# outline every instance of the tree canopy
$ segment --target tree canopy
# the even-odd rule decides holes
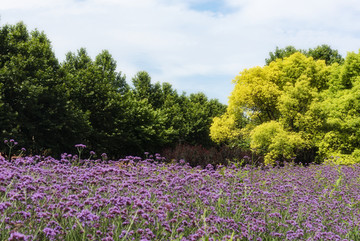
[[[273,61],[280,58],[282,59],[286,57],[288,57],[297,52],[301,53],[308,57],[313,57],[313,59],[318,60],[324,60],[327,65],[330,65],[334,63],[343,64],[344,60],[337,50],[332,49],[329,45],[324,44],[311,49],[313,48],[311,48],[307,50],[297,49],[293,46],[288,46],[284,48],[282,48],[276,47],[275,51],[269,53],[270,57],[266,59],[265,58],[266,65],[268,65]]]
[[[63,152],[72,152],[75,144],[82,143],[99,154],[104,152],[111,156],[118,157],[126,155],[141,154],[145,151],[156,152],[179,143],[185,143],[208,146],[215,145],[208,134],[213,117],[223,114],[226,107],[217,100],[210,100],[202,93],[188,95],[177,93],[169,83],[152,83],[150,75],[144,71],[138,72],[133,78],[133,88],[128,84],[124,75],[117,71],[116,62],[108,51],[104,50],[93,59],[88,54],[84,47],[74,53],[69,52],[63,62],[59,63],[52,49],[50,41],[43,32],[36,30],[29,32],[25,24],[21,22],[15,25],[6,25],[0,28],[0,135],[2,139],[18,139],[20,144],[27,148],[29,153],[43,153],[57,155]]]
[[[211,138],[218,143],[225,143],[229,145],[247,146],[257,153],[264,154],[266,164],[271,164],[278,160],[288,160],[296,158],[300,162],[320,161],[335,155],[344,162],[351,161],[360,154],[360,135],[359,131],[360,119],[359,105],[360,63],[360,53],[349,53],[344,60],[337,52],[326,45],[323,45],[308,51],[298,51],[291,46],[281,50],[277,48],[267,61],[267,65],[243,70],[233,81],[235,85],[234,89],[229,99],[229,105],[226,112],[223,116],[214,118],[211,128]]]

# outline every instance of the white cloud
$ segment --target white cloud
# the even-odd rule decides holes
[[[226,101],[232,87],[231,81],[242,69],[264,64],[264,60],[276,46],[283,47],[293,45],[298,48],[310,48],[323,43],[328,44],[337,49],[344,55],[348,51],[357,51],[359,47],[360,7],[356,0],[305,0],[301,1],[285,0],[225,0],[223,4],[235,10],[226,14],[222,13],[218,14],[207,11],[197,11],[190,7],[194,4],[203,3],[208,0],[85,0],[81,1],[69,0],[11,0],[0,4],[1,24],[8,23],[13,24],[22,20],[32,29],[44,30],[51,41],[58,58],[63,60],[67,51],[75,51],[81,47],[85,47],[93,58],[103,49],[108,49],[117,61],[119,69],[127,75],[129,81],[138,70],[147,70],[155,81],[168,81],[179,89],[188,90],[193,86],[196,91],[201,87],[207,95]],[[189,84],[193,76],[193,84]]]
[[[56,5],[59,5],[61,2],[54,0],[34,0],[30,1],[24,0],[15,0],[13,1],[2,1],[0,6],[0,10],[10,10],[12,9],[17,10],[21,10],[28,9],[28,10],[40,8],[49,7]]]

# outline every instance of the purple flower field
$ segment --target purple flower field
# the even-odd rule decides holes
[[[0,240],[242,240],[359,240],[360,206],[360,165],[347,166],[313,165],[305,168],[288,164],[283,167],[249,168],[241,168],[234,165],[227,167],[214,167],[210,165],[204,169],[191,167],[183,161],[165,164],[160,158],[143,160],[132,156],[120,161],[84,160],[76,165],[64,155],[62,159],[58,160],[48,157],[23,157],[10,162],[0,156]]]

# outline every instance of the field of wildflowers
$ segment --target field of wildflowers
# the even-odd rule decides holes
[[[102,155],[102,159],[79,159],[84,146],[78,146],[79,156],[65,154],[59,159],[41,156],[21,157],[11,160],[0,157],[0,240],[245,240],[359,240],[360,206],[360,165],[345,166],[331,165],[312,165],[304,167],[287,164],[282,167],[242,167],[236,164],[225,166],[192,167],[183,160],[168,163],[159,155],[146,159],[131,156],[117,161],[107,160],[106,155]]]

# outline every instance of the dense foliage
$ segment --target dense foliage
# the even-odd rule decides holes
[[[293,46],[288,46],[282,49],[278,47],[277,46],[275,51],[269,53],[270,57],[265,60],[266,64],[269,65],[269,64],[277,59],[281,58],[282,59],[291,55],[297,52],[299,52],[307,56],[307,57],[311,57],[316,60],[324,60],[327,65],[330,65],[334,63],[343,64],[344,60],[337,50],[332,49],[329,45],[323,45],[315,47],[317,48],[307,50],[297,49]]]
[[[243,70],[234,80],[235,86],[229,100],[227,111],[223,116],[214,118],[211,128],[211,136],[214,141],[234,146],[240,146],[245,147],[265,156],[265,163],[273,164],[275,160],[288,160],[296,158],[298,162],[309,163],[335,157],[338,163],[348,164],[360,161],[360,53],[348,53],[344,61],[336,50],[331,50],[328,46],[324,45],[317,48],[299,52],[291,46],[281,50],[277,49],[267,60],[267,65]]]
[[[0,212],[1,216],[0,233],[0,240],[170,240],[345,240],[359,240],[359,189],[360,166],[312,165],[306,168],[300,166],[270,167],[259,169],[247,167],[239,168],[235,165],[225,167],[208,165],[205,169],[191,167],[183,161],[167,164],[158,155],[153,159],[143,160],[133,157],[107,164],[100,160],[83,160],[83,166],[74,165],[78,159],[64,154],[59,161],[50,157],[25,157],[9,162],[0,157]]]
[[[64,62],[59,63],[45,34],[37,30],[29,32],[23,22],[15,25],[6,25],[0,28],[0,139],[13,138],[21,141],[21,145],[26,147],[29,153],[43,153],[58,155],[63,152],[70,152],[75,143],[85,143],[97,153],[105,152],[109,155],[117,157],[128,154],[138,154],[148,151],[154,152],[179,143],[186,143],[194,145],[213,146],[214,142],[209,138],[209,129],[213,117],[224,114],[226,107],[216,100],[210,100],[202,93],[187,95],[177,93],[169,83],[152,83],[149,74],[143,71],[138,73],[133,79],[133,88],[128,84],[124,75],[116,70],[116,63],[108,51],[102,51],[93,61],[83,48],[74,53],[68,53]]]

